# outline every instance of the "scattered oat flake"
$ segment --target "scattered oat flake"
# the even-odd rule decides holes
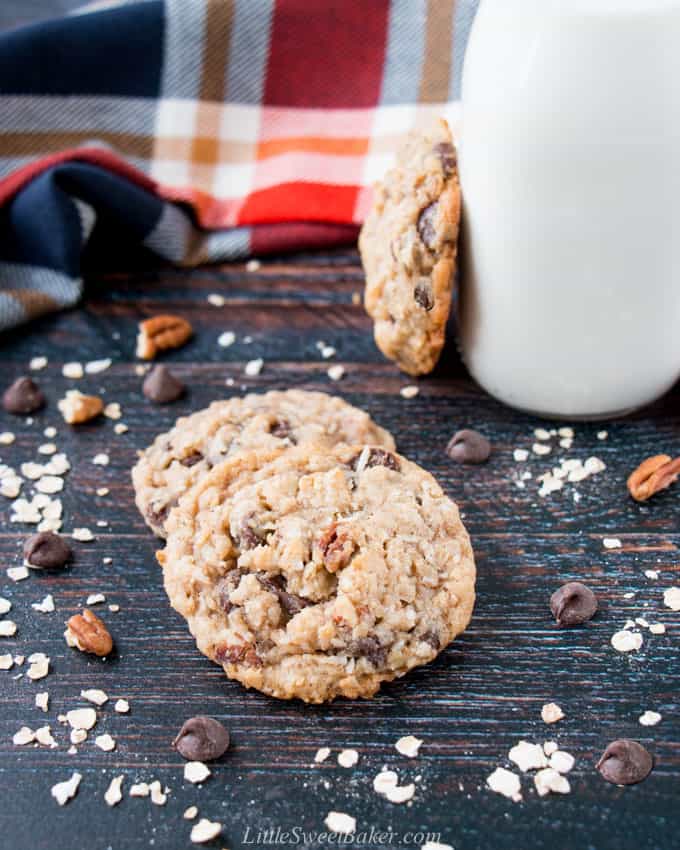
[[[548,763],[542,747],[539,745],[522,740],[510,750],[508,758],[517,765],[522,772],[546,767]]]
[[[419,393],[419,387],[412,385],[401,387],[400,394],[403,398],[410,399],[416,397]]]
[[[122,799],[122,786],[124,779],[124,775],[120,775],[113,778],[104,794],[104,798],[107,805],[112,807],[118,804]]]
[[[12,606],[11,602],[7,599],[0,597],[0,615],[3,615],[7,613],[11,610]]]
[[[568,752],[560,750],[557,750],[551,754],[549,762],[549,767],[561,774],[565,774],[572,770],[575,763],[575,758]]]
[[[224,331],[218,338],[217,342],[219,346],[225,348],[229,347],[234,344],[236,340],[236,334],[232,331]]]
[[[603,538],[602,542],[605,549],[618,549],[622,547],[622,541],[618,538],[609,538],[605,537],[607,538]]]
[[[534,782],[538,796],[544,796],[551,792],[555,793],[566,794],[571,790],[569,782],[565,777],[552,768],[548,767],[537,772],[534,777]]]
[[[80,708],[71,710],[67,712],[66,717],[68,723],[73,729],[82,730],[89,730],[93,728],[97,721],[97,715],[95,710],[91,708]]]
[[[421,846],[421,850],[454,850],[454,846],[435,841],[426,841],[426,843]]]
[[[51,789],[51,794],[56,800],[60,806],[64,805],[75,796],[83,776],[79,772],[74,772],[69,780],[55,784]]]
[[[0,622],[0,637],[11,637],[15,635],[17,631],[16,623],[10,620],[4,620]]]
[[[11,669],[14,664],[14,660],[11,654],[0,654],[0,670],[7,670]]]
[[[315,755],[314,760],[315,763],[319,764],[323,762],[327,759],[331,752],[330,748],[327,747],[323,747],[318,749]]]
[[[541,717],[544,723],[549,724],[555,723],[564,718],[564,713],[560,706],[555,703],[546,703],[541,710]]]
[[[96,360],[90,361],[85,364],[85,372],[88,374],[98,374],[106,370],[111,366],[112,362],[110,358]]]
[[[94,540],[94,536],[90,529],[85,527],[81,528],[75,528],[72,533],[72,537],[77,540],[81,542],[90,542]]]
[[[33,609],[41,613],[50,613],[54,612],[55,608],[54,601],[52,594],[47,594],[41,602],[37,603],[32,603],[31,606]]]
[[[54,494],[61,491],[64,485],[63,479],[59,477],[51,475],[43,475],[36,483],[36,488],[40,493],[47,494]]]
[[[523,462],[527,460],[529,456],[528,450],[524,449],[515,449],[513,452],[513,457],[516,462]]]
[[[207,297],[208,303],[216,307],[222,307],[226,304],[226,299],[223,295],[216,293],[210,293]]]
[[[0,444],[5,445],[10,445],[15,442],[15,437],[14,433],[10,432],[2,432],[0,435]]]
[[[94,593],[96,594],[91,594],[87,597],[86,601],[86,605],[92,605],[104,603],[106,599],[105,595],[101,593]]]
[[[116,746],[116,741],[107,733],[100,735],[95,737],[95,745],[102,750],[106,752],[114,750]]]
[[[163,806],[167,801],[167,794],[163,792],[161,784],[159,780],[154,780],[149,784],[149,788],[151,801],[154,805]]]
[[[57,748],[57,743],[51,733],[51,729],[49,725],[47,725],[37,729],[35,732],[35,737],[37,742],[44,746],[48,746],[51,748]]]
[[[332,832],[343,834],[350,834],[355,832],[356,828],[356,819],[345,813],[334,811],[330,811],[324,821],[325,826]]]
[[[117,435],[121,435],[128,432],[129,429],[127,425],[123,423],[117,423],[114,427],[114,431]]]
[[[603,441],[607,439],[608,437],[608,433],[606,430],[602,430],[597,433],[597,439]]]
[[[195,806],[190,806],[185,810],[183,814],[183,818],[189,820],[193,820],[198,814],[198,808]]]
[[[192,828],[190,836],[192,843],[205,843],[217,837],[222,832],[223,826],[220,822],[212,822],[208,819],[202,818]]]
[[[108,495],[110,491],[108,487],[101,487],[96,490],[96,494],[101,497]]]
[[[57,450],[57,446],[53,443],[43,443],[38,448],[38,453],[45,455],[53,455]]]
[[[487,777],[486,782],[489,788],[493,791],[502,795],[518,803],[522,799],[520,777],[513,772],[499,766]]]
[[[533,453],[540,456],[543,456],[551,453],[552,450],[550,446],[543,443],[534,443],[532,447]]]
[[[646,710],[638,719],[639,723],[644,726],[655,726],[661,721],[662,717],[660,713],[650,710]]]
[[[642,646],[643,642],[642,634],[638,632],[634,632],[624,629],[615,633],[611,639],[611,644],[616,651],[623,653],[639,650]]]
[[[72,379],[79,379],[83,377],[84,372],[82,364],[78,362],[68,362],[62,368],[62,373],[64,377]]]
[[[35,696],[35,703],[36,707],[41,709],[44,713],[48,711],[49,703],[49,692],[38,692]]]
[[[29,362],[29,368],[34,371],[38,371],[43,369],[47,366],[48,362],[48,358],[44,356],[37,356],[32,358]]]
[[[122,714],[128,713],[130,709],[128,701],[124,699],[118,699],[114,706],[114,710],[118,713],[124,713]]]
[[[534,430],[534,435],[538,440],[545,441],[550,440],[551,435],[549,431],[543,428],[538,428]]]
[[[149,786],[146,782],[141,782],[132,785],[129,790],[129,796],[134,797],[145,797],[149,796],[150,790]]]
[[[246,363],[244,370],[244,372],[247,376],[252,377],[259,375],[262,370],[264,363],[263,358],[257,358],[259,359],[252,360]]]
[[[651,570],[645,570],[644,574],[647,578],[651,580],[655,580],[659,578],[659,571],[657,570],[653,570],[649,569]]]
[[[210,769],[203,762],[197,761],[190,761],[185,764],[184,769],[184,779],[195,784],[203,782],[210,777],[211,773]]]
[[[674,611],[680,611],[680,587],[671,587],[664,591],[664,605]]]
[[[330,379],[334,381],[338,381],[342,379],[345,373],[345,370],[343,366],[338,364],[332,366],[328,369],[327,374]]]
[[[409,734],[398,739],[395,745],[396,750],[401,754],[409,758],[414,758],[418,756],[423,741]]]
[[[24,746],[34,742],[35,740],[35,732],[26,726],[22,726],[13,736],[12,741],[15,746]]]
[[[357,751],[353,749],[345,749],[338,754],[337,761],[340,766],[346,768],[350,768],[357,764],[359,759],[359,755]]]
[[[657,635],[665,634],[666,628],[664,624],[660,623],[652,623],[649,627],[650,633]]]
[[[116,402],[110,402],[104,407],[103,412],[104,416],[112,420],[118,420],[122,417],[122,412],[120,403]]]
[[[92,460],[93,465],[105,466],[109,464],[110,460],[109,455],[105,453],[97,453]]]
[[[252,259],[247,262],[245,267],[247,272],[253,272],[259,270],[261,267],[261,262],[256,259]]]
[[[88,689],[80,691],[80,696],[90,702],[98,706],[102,706],[107,702],[109,698],[105,691],[98,689]]]
[[[39,680],[47,676],[49,672],[50,659],[45,655],[41,653],[35,653],[29,657],[30,666],[27,672],[27,677],[34,681]]]

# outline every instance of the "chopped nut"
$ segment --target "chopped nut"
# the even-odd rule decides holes
[[[191,338],[193,331],[191,324],[186,320],[180,317],[171,315],[159,315],[141,322],[140,321],[136,355],[142,359],[148,360],[153,359],[160,351],[181,347]]]
[[[647,500],[657,493],[667,488],[676,481],[680,473],[680,457],[673,459],[669,455],[661,454],[649,458],[642,462],[634,472],[628,478],[627,485],[631,496],[637,501],[641,502]]]
[[[69,424],[80,424],[91,420],[97,416],[103,411],[104,407],[102,400],[96,396],[85,395],[77,390],[69,390],[64,398],[58,402],[58,407],[65,421]]]
[[[10,620],[4,620],[0,622],[0,637],[11,637],[15,635],[17,631],[16,623]]]
[[[247,362],[245,366],[244,371],[247,376],[252,377],[259,375],[261,373],[264,363],[263,358],[259,358]]]
[[[43,712],[47,712],[49,705],[49,692],[38,692],[35,696],[35,703],[36,707],[40,708]]]
[[[69,646],[75,647],[84,652],[89,652],[102,657],[108,655],[113,648],[113,641],[103,622],[89,609],[84,609],[82,615],[75,615],[68,620],[65,638]]]
[[[334,381],[338,381],[342,379],[345,373],[345,370],[343,366],[338,364],[332,366],[327,370],[327,374],[330,379]]]

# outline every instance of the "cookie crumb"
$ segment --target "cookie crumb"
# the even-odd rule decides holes
[[[122,799],[122,784],[124,780],[124,775],[119,775],[112,779],[104,795],[104,799],[108,806],[112,807],[118,804]]]
[[[355,832],[356,828],[356,819],[350,815],[340,812],[334,811],[330,811],[323,822],[331,832],[342,834],[351,834]]]
[[[95,745],[102,750],[106,752],[113,751],[116,747],[116,741],[107,733],[95,737]]]
[[[612,637],[610,642],[613,648],[617,651],[622,653],[626,653],[639,650],[642,646],[643,642],[642,634],[638,632],[634,632],[624,629],[615,633]]]
[[[335,364],[328,369],[327,372],[328,377],[333,381],[338,381],[342,379],[345,374],[345,370],[343,366],[339,364]]]
[[[537,772],[534,777],[534,782],[538,795],[542,797],[550,793],[556,793],[565,794],[570,793],[571,788],[568,779],[549,766]]]
[[[509,751],[508,759],[517,765],[522,772],[547,767],[548,763],[542,747],[539,745],[522,740]]]
[[[194,784],[200,784],[211,776],[211,771],[203,762],[197,761],[190,761],[185,764],[184,769],[184,779]]]
[[[664,605],[674,611],[680,611],[680,587],[671,587],[664,591],[663,601],[664,599]]]
[[[183,816],[184,819],[191,820],[195,819],[198,814],[198,808],[195,806],[190,806],[184,811]]]
[[[499,766],[487,777],[486,782],[489,788],[496,793],[498,793],[515,802],[522,801],[520,777],[513,772]]]
[[[419,387],[412,385],[401,387],[400,394],[403,398],[407,399],[411,399],[415,397],[419,394]]]
[[[646,710],[638,719],[639,723],[644,726],[655,726],[661,721],[662,717],[660,713],[650,710]]]
[[[97,715],[95,710],[91,708],[83,708],[79,709],[73,709],[67,712],[66,717],[68,723],[74,730],[89,730],[93,728],[97,721]]]
[[[557,722],[564,718],[564,713],[560,706],[555,703],[546,703],[541,710],[541,717],[544,723],[548,724],[552,724]]]
[[[611,538],[607,537],[602,540],[603,547],[609,550],[622,548],[622,541],[618,538]]]
[[[409,758],[414,758],[418,756],[423,741],[409,734],[398,739],[395,745],[396,750],[401,754]]]
[[[129,712],[130,708],[128,701],[124,699],[118,699],[114,706],[114,712],[125,714]]]
[[[340,766],[346,768],[350,768],[357,764],[359,759],[359,755],[357,751],[353,749],[345,749],[338,754],[337,761]]]
[[[231,346],[235,343],[236,339],[236,334],[232,331],[224,331],[218,338],[217,342],[220,347],[226,348]]]
[[[69,780],[55,784],[51,789],[51,794],[60,806],[64,805],[75,796],[78,790],[82,777],[81,773],[74,772]]]
[[[78,362],[70,362],[64,364],[62,368],[62,375],[67,378],[74,379],[79,379],[83,377],[84,373],[82,364]]]
[[[190,834],[190,838],[193,843],[205,843],[217,837],[222,832],[223,826],[220,822],[212,822],[207,819],[203,818],[193,826]]]
[[[329,756],[331,752],[330,748],[326,747],[323,747],[318,749],[314,757],[314,762],[317,764],[323,763]]]

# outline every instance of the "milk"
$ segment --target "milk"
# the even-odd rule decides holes
[[[466,254],[460,316],[462,352],[471,374],[492,394],[510,405],[552,417],[592,418],[614,416],[651,402],[671,387],[680,376],[680,0],[483,0],[470,37],[464,69],[460,170],[464,201]]]

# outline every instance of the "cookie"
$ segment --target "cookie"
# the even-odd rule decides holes
[[[450,311],[455,274],[461,206],[461,199],[456,153],[449,128],[444,120],[440,120],[426,132],[411,136],[399,152],[396,165],[376,188],[373,205],[360,234],[359,245],[366,278],[365,307],[374,321],[375,342],[383,353],[411,376],[429,373],[437,363],[445,340],[445,330]]]
[[[208,473],[169,515],[167,548],[157,554],[170,603],[186,619],[200,651],[219,664],[230,678],[275,697],[318,703],[338,697],[370,697],[386,682],[430,661],[468,625],[474,602],[475,566],[470,542],[457,508],[429,473],[398,455],[381,447],[339,446],[330,449],[302,446],[284,451],[241,453]]]
[[[366,413],[337,398],[318,392],[289,390],[255,394],[213,403],[210,407],[178,420],[174,428],[158,437],[140,457],[132,473],[137,506],[148,525],[158,536],[165,537],[164,524],[170,510],[184,493],[207,471],[235,452],[246,449],[270,449],[306,443],[316,443],[329,447],[339,443],[357,443],[368,442],[394,450],[394,440],[388,432],[376,425]]]

